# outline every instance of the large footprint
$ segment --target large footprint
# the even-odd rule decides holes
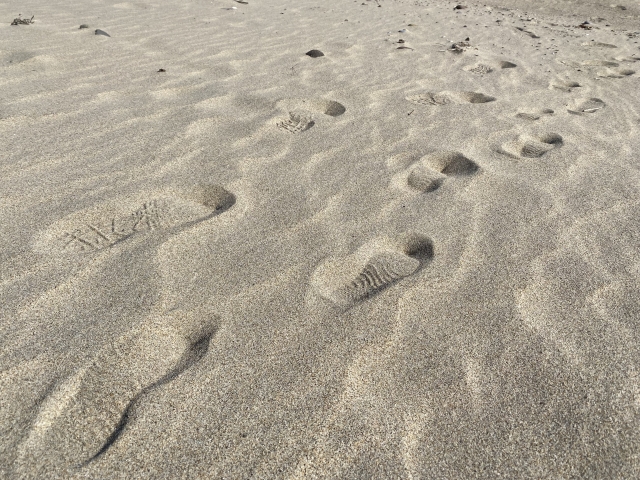
[[[398,188],[421,193],[426,193],[438,189],[449,176],[459,177],[472,175],[479,170],[479,166],[474,162],[458,152],[436,152],[424,156],[408,168],[394,176],[391,183]]]
[[[120,437],[135,414],[136,404],[149,392],[171,381],[203,358],[218,327],[217,317],[206,310],[196,310],[191,312],[175,311],[153,319],[135,331],[123,336],[97,353],[93,360],[60,384],[43,402],[28,436],[19,447],[16,465],[19,475],[39,477],[54,472],[63,474],[90,462],[106,452]]]
[[[402,235],[395,239],[379,239],[363,246],[356,252],[344,258],[330,259],[319,266],[312,276],[311,283],[316,293],[328,300],[341,309],[348,309],[361,301],[378,293],[397,282],[414,274],[431,261],[434,254],[433,242],[426,236],[410,232]]]
[[[37,237],[34,243],[35,250],[44,253],[76,253],[96,251],[111,247],[134,236],[155,230],[164,230],[181,226],[188,226],[212,217],[225,211],[235,204],[235,196],[220,185],[213,184],[202,184],[186,191],[173,192],[169,191],[152,194],[135,199],[117,201],[73,214],[55,223]]]

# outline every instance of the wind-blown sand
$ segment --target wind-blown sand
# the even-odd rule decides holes
[[[0,3],[0,339],[0,479],[92,478],[637,478],[640,474],[640,188],[640,4],[628,0],[623,9],[605,2],[499,0],[461,4],[421,0],[254,0],[91,2],[13,0]],[[34,24],[9,25],[20,14]],[[304,55],[315,48],[325,56]]]

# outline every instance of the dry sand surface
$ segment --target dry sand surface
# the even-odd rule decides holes
[[[640,470],[640,74],[640,3],[629,0],[622,6],[604,2],[496,0],[485,3],[420,0],[148,0],[132,1],[8,0],[0,4],[0,479],[245,478],[639,478]]]

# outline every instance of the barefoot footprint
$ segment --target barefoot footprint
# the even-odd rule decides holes
[[[428,237],[416,233],[408,232],[395,239],[382,238],[366,244],[353,254],[343,258],[330,259],[319,266],[312,276],[311,283],[316,293],[328,300],[341,309],[348,309],[364,299],[371,297],[401,280],[414,274],[430,262],[434,254],[433,243]]]

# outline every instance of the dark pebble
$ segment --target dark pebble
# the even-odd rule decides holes
[[[89,25],[87,24],[83,24],[81,25],[80,25],[79,29],[84,29],[89,28]]]
[[[106,32],[100,29],[96,29],[95,31],[95,35],[101,35],[109,37],[111,36]]]
[[[305,54],[313,58],[316,58],[324,56],[324,54],[322,51],[314,49],[315,50],[311,50]]]

